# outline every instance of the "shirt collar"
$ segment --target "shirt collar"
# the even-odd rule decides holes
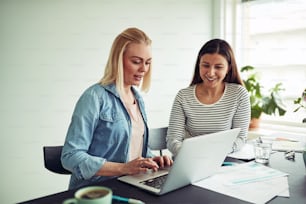
[[[116,97],[120,98],[119,93],[117,91],[116,86],[113,82],[112,84],[104,85],[102,85],[105,89],[115,95]],[[140,96],[138,92],[135,88],[135,87],[132,86],[132,90],[134,94],[136,100],[137,100],[141,97]]]

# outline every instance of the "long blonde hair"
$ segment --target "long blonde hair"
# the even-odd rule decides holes
[[[126,48],[130,43],[144,43],[147,45],[151,45],[151,40],[144,32],[137,28],[128,28],[118,35],[115,39],[112,45],[111,49],[105,69],[103,78],[100,80],[100,84],[107,85],[113,83],[117,84],[116,85],[117,90],[120,94],[123,90],[124,84],[123,57],[123,55]],[[142,81],[141,87],[141,91],[147,92],[149,90],[151,82],[151,63],[149,69]]]

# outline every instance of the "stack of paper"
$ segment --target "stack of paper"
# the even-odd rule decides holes
[[[221,168],[220,172],[206,179],[200,181],[193,184],[194,185],[218,192],[226,195],[230,196],[253,203],[265,203],[272,199],[276,196],[280,196],[289,197],[288,174],[257,163],[253,161],[247,163],[239,164],[232,166],[225,166]]]

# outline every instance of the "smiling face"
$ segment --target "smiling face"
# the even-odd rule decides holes
[[[127,46],[125,51],[123,55],[124,78],[124,86],[127,87],[134,85],[139,86],[144,76],[148,71],[150,68],[152,57],[151,50],[151,46],[147,45],[143,43],[132,43]]]
[[[219,86],[223,86],[223,81],[227,74],[229,70],[228,62],[227,61],[222,55],[218,54],[204,54],[200,59],[199,68],[200,76],[203,81],[204,86],[208,88],[215,88]]]

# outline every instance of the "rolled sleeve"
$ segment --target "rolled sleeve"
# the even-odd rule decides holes
[[[88,158],[83,162],[76,166],[75,173],[75,175],[78,179],[85,180],[92,178],[96,173],[103,165],[106,161],[106,159],[98,157],[92,157]]]

